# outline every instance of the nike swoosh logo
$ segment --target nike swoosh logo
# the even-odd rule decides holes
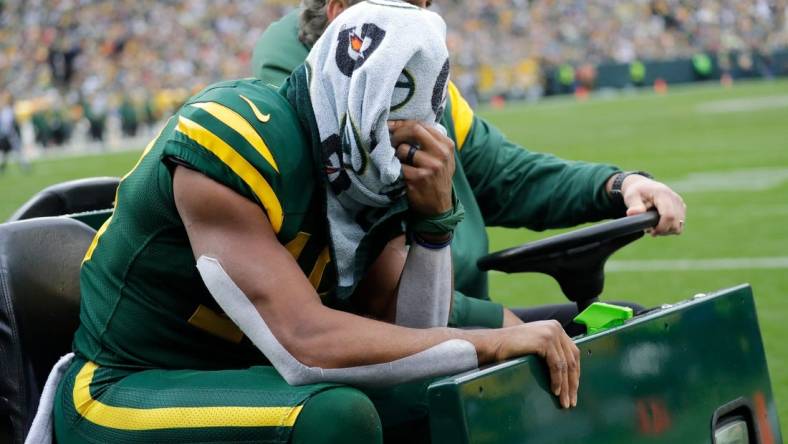
[[[250,99],[242,95],[239,95],[251,108],[255,116],[260,122],[265,123],[269,122],[270,118],[270,114],[263,114]]]

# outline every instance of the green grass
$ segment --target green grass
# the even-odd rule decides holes
[[[788,170],[788,107],[775,107],[745,112],[703,113],[696,110],[699,105],[721,100],[762,98],[788,95],[788,81],[739,84],[730,89],[707,85],[673,89],[664,97],[645,92],[578,103],[571,99],[550,100],[537,105],[511,105],[499,110],[480,111],[514,140],[532,149],[556,154],[564,158],[613,163],[625,169],[645,169],[667,183],[679,183],[691,173],[730,173],[736,170],[764,168],[763,177]],[[741,190],[762,175],[740,181],[730,180],[733,189],[683,193],[688,209],[687,232],[681,237],[642,240],[616,254],[614,260],[788,257],[788,178],[777,179],[768,187]],[[607,275],[605,298],[628,299],[648,306],[677,301],[699,292],[707,292],[749,281],[753,286],[782,424],[788,426],[788,322],[784,319],[788,314],[788,268],[764,269],[613,272]],[[121,175],[132,167],[140,152],[101,155],[35,161],[31,174],[23,174],[14,165],[0,179],[0,218],[5,218],[25,200],[46,185],[74,178],[99,175]],[[556,284],[549,279],[535,275],[491,275],[493,298],[517,306],[564,301]],[[492,251],[551,234],[495,228],[490,230]]]

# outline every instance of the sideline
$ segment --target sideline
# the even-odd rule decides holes
[[[680,193],[722,191],[731,191],[735,192],[748,191],[764,191],[779,187],[788,180],[788,168],[772,167],[770,168],[754,168],[725,171],[711,171],[691,173],[681,179],[667,182],[675,191]]]
[[[611,260],[605,267],[605,272],[633,272],[656,271],[689,271],[700,270],[704,271],[719,270],[752,269],[788,269],[788,256],[780,256],[776,257],[740,258],[687,259],[659,260],[631,260],[623,261]]]
[[[779,96],[755,97],[722,100],[710,101],[696,105],[695,112],[703,114],[730,113],[739,112],[750,112],[788,107],[788,95],[781,95]]]

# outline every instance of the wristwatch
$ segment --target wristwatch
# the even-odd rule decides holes
[[[623,203],[623,199],[622,186],[624,181],[628,176],[633,175],[639,175],[650,179],[654,179],[652,175],[644,171],[631,171],[629,172],[622,172],[618,173],[614,179],[611,187],[610,194],[611,198],[620,202]]]

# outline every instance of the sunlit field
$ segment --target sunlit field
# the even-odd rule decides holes
[[[708,292],[746,282],[753,286],[783,428],[788,424],[788,303],[788,81],[738,83],[727,89],[714,84],[670,89],[665,96],[646,91],[599,95],[581,103],[572,98],[550,99],[534,105],[512,103],[497,109],[483,109],[478,112],[528,149],[553,153],[564,158],[616,164],[626,170],[645,170],[679,190],[688,204],[687,232],[679,237],[641,240],[621,251],[609,261],[604,299],[629,300],[650,306],[677,301],[701,292]],[[132,167],[140,152],[127,152],[39,159],[27,174],[13,164],[0,179],[0,218],[5,219],[24,201],[46,185],[76,178],[104,175],[120,176]],[[512,306],[559,302],[564,300],[557,285],[549,278],[536,275],[507,275],[495,273],[491,277],[492,297]],[[490,230],[492,251],[552,234],[496,228]]]

